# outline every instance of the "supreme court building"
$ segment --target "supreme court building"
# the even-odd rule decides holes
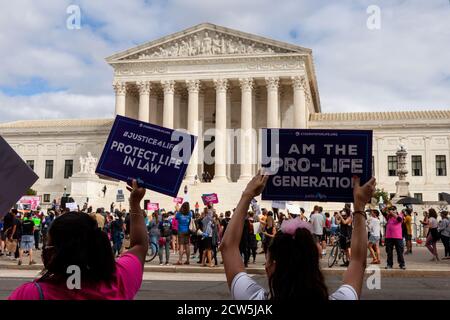
[[[257,156],[260,138],[246,136],[240,145],[236,145],[236,137],[221,133],[239,131],[248,132],[262,128],[301,128],[370,129],[374,131],[373,152],[373,171],[380,187],[391,193],[395,193],[396,171],[397,166],[395,152],[401,143],[408,151],[408,178],[411,195],[428,201],[437,201],[439,192],[450,192],[450,180],[448,172],[450,153],[450,110],[430,111],[322,113],[312,53],[310,49],[210,24],[205,23],[110,56],[106,60],[114,70],[113,86],[115,97],[115,113],[170,128],[187,130],[199,138],[180,193],[192,203],[201,202],[200,194],[216,192],[219,196],[219,210],[230,210],[234,208],[246,183],[258,168]],[[79,171],[79,157],[89,152],[99,158],[114,119],[74,119],[70,120],[51,120],[19,121],[0,124],[0,133],[34,169],[40,177],[34,187],[46,202],[61,196],[64,188],[71,193],[71,174]],[[148,191],[146,199],[171,209],[174,205],[171,198]],[[205,151],[214,142],[214,161],[205,161]],[[108,190],[105,199],[105,208],[114,198],[115,190]],[[207,172],[212,178],[212,183],[201,182],[202,175]],[[188,185],[188,195],[183,195],[183,185]],[[120,183],[117,188],[126,189]]]

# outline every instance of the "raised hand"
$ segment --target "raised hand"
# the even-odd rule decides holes
[[[247,185],[246,190],[245,188],[244,194],[251,196],[252,198],[257,196],[260,195],[265,187],[267,181],[269,176],[267,175],[262,175],[260,171],[259,171]]]
[[[373,195],[375,191],[376,181],[377,180],[373,177],[367,182],[362,186],[360,186],[360,178],[358,177],[353,177],[353,188],[354,206],[360,206],[364,207],[366,204],[370,202]]]
[[[127,190],[131,192],[130,197],[130,208],[135,207],[139,207],[140,203],[143,198],[145,194],[146,190],[145,188],[139,187],[137,181],[133,178],[131,185],[131,187],[127,185]]]

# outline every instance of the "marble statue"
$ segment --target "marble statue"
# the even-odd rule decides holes
[[[95,173],[95,171],[98,159],[92,156],[91,152],[88,152],[87,156],[85,157],[80,156],[79,160],[80,162],[80,173],[96,174]]]
[[[204,34],[197,34],[154,48],[149,49],[130,58],[144,59],[166,57],[178,57],[197,56],[202,55],[207,56],[229,54],[262,54],[273,53],[275,52],[271,46],[261,44],[236,37],[230,36],[223,36],[219,33],[215,32],[209,32],[205,31]]]

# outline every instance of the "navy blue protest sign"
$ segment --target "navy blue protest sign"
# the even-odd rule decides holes
[[[262,200],[349,202],[353,202],[353,195],[352,176],[356,175],[361,178],[361,185],[369,180],[372,175],[372,130],[327,130],[305,129],[262,129],[262,165],[264,169],[270,176],[262,195]]]
[[[140,186],[172,197],[176,197],[186,171],[197,137],[181,131],[166,128],[121,116],[117,116],[113,125],[104,149],[97,166],[96,173],[128,182],[135,178]]]

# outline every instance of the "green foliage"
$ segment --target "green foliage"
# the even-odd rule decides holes
[[[26,192],[26,195],[30,196],[34,196],[38,194],[37,193],[34,189],[29,188]]]

